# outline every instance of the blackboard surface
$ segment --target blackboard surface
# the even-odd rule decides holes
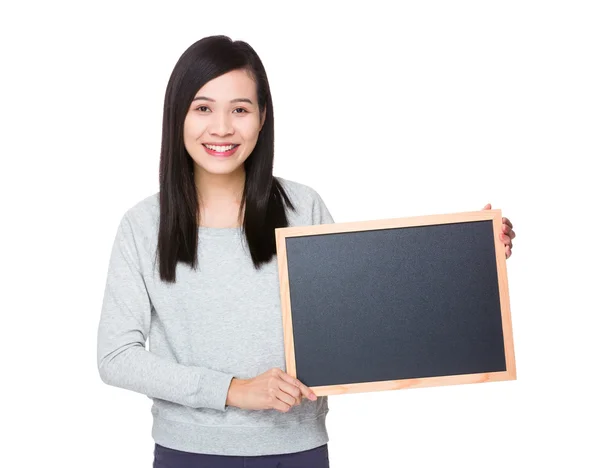
[[[489,220],[462,222],[286,237],[285,242],[295,361],[297,378],[310,387],[453,375],[506,371],[506,365],[493,222]]]

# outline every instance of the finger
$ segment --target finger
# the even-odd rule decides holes
[[[286,381],[299,388],[304,396],[314,401],[317,397],[312,390],[301,382],[301,381],[288,374],[284,372],[281,377]]]
[[[507,245],[508,246],[505,246],[506,259],[508,259],[512,254],[511,246]]]
[[[292,396],[284,391],[278,389],[275,393],[276,398],[282,402],[287,405],[288,409],[296,404],[296,399]]]
[[[503,225],[502,232],[503,230],[504,235],[511,239],[514,239],[516,236],[515,232],[506,225]]]
[[[274,408],[282,411],[286,411],[295,404],[295,399],[289,395],[286,397],[280,389],[283,382],[282,377],[284,373],[280,368],[272,368],[270,371],[270,377],[268,381],[268,396]]]
[[[288,412],[290,409],[292,405],[289,404],[283,401],[275,394],[274,397],[275,397],[272,404],[272,408],[278,411],[283,412]]]
[[[298,405],[302,403],[302,395],[300,390],[296,385],[291,384],[284,380],[280,380],[279,388],[284,392],[290,395],[294,400],[294,404]]]
[[[484,210],[492,209],[491,208],[491,204],[488,203],[488,205],[487,203],[483,209]]]
[[[502,219],[503,224],[507,224],[510,228],[513,228],[513,226],[511,222],[508,218],[504,217]]]
[[[515,232],[506,224],[503,224],[502,227],[502,231],[512,239],[514,239],[516,236]]]
[[[499,237],[502,242],[506,245],[511,245],[512,243],[510,236],[506,235],[507,234],[500,233]]]

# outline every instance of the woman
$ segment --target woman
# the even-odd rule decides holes
[[[308,387],[282,370],[285,363],[274,228],[335,222],[317,191],[303,184],[273,176],[274,140],[273,110],[268,80],[260,58],[247,43],[213,35],[196,42],[181,55],[170,77],[165,96],[160,167],[160,191],[144,199],[126,211],[119,224],[112,249],[98,333],[98,367],[103,382],[145,394],[153,399],[154,467],[328,467],[327,397],[316,397]],[[505,223],[508,247],[515,233]],[[145,350],[145,340],[150,339],[150,351]]]

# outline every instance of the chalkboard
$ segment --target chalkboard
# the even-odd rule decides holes
[[[326,395],[516,379],[504,244],[499,238],[502,222],[501,209],[359,222],[276,228],[276,238],[282,310],[286,371],[307,385],[318,395]]]

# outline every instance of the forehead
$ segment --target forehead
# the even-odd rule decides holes
[[[249,98],[256,104],[256,84],[247,70],[234,70],[217,77],[208,82],[196,92],[195,96],[205,96],[213,99],[217,101],[227,101],[238,98]]]

